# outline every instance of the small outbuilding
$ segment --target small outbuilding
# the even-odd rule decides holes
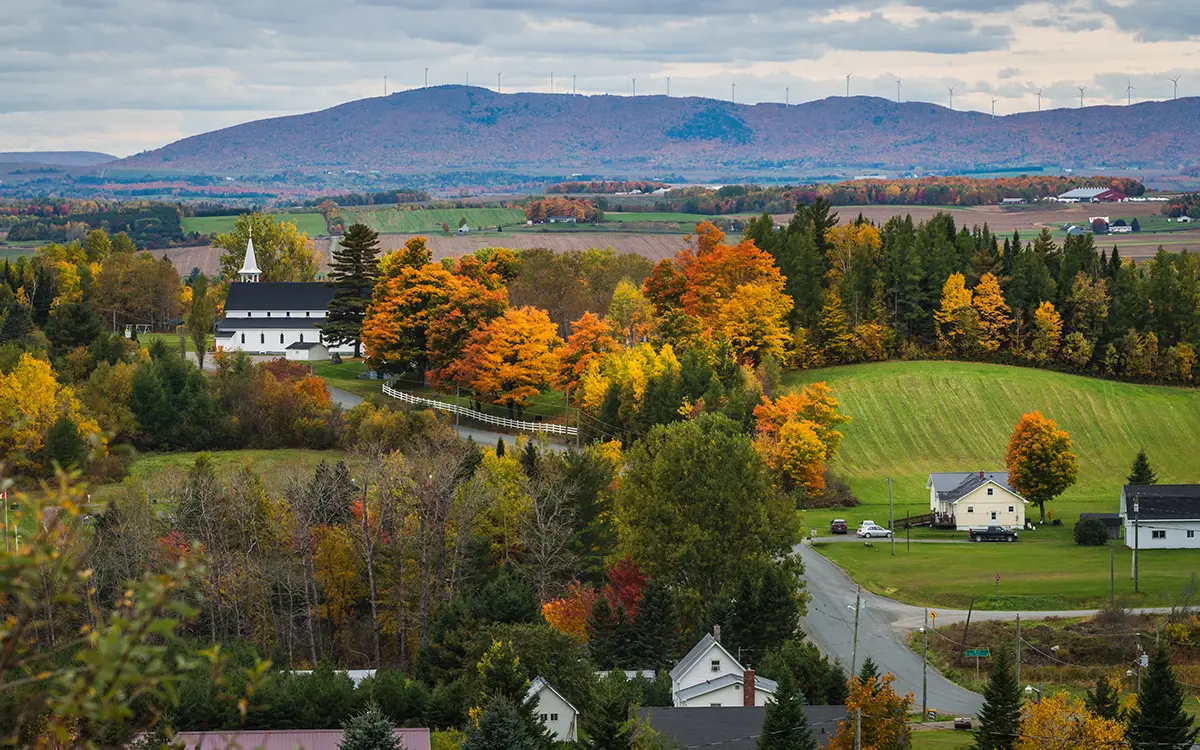
[[[296,342],[287,346],[285,350],[285,355],[286,359],[294,361],[326,361],[330,359],[330,354],[328,348],[323,343],[315,342]]]

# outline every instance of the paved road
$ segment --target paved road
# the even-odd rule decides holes
[[[907,646],[907,634],[925,625],[925,609],[900,602],[863,590],[859,612],[858,665],[869,653],[883,671],[896,675],[896,689],[901,693],[912,691],[918,708],[922,701],[922,656]],[[852,659],[854,608],[857,586],[843,570],[805,543],[795,547],[806,567],[807,592],[811,597],[803,624],[806,633],[827,655],[840,661],[848,670]],[[928,671],[928,708],[959,715],[975,714],[982,704],[982,696],[952,683],[930,667]],[[1061,611],[1019,611],[1022,620],[1038,620],[1053,617],[1087,617],[1096,615],[1099,610],[1065,610]],[[936,612],[936,626],[944,626],[964,621],[968,613],[964,610],[938,608]],[[1015,619],[1018,611],[975,611],[971,615],[973,621],[1007,621]],[[1170,609],[1161,607],[1132,610],[1139,613],[1164,613]]]
[[[862,539],[853,534],[843,535],[821,536],[809,540],[818,543],[844,543],[851,542],[864,543],[869,541],[872,545],[885,546],[891,545],[891,540],[887,538]],[[965,544],[969,542],[965,539],[911,539],[911,543],[930,544]],[[907,541],[902,537],[898,536],[895,543],[897,547],[903,546]]]

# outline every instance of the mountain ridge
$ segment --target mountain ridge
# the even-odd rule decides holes
[[[560,172],[637,172],[644,175],[703,171],[748,173],[829,168],[874,168],[892,170],[974,170],[1038,165],[1172,169],[1199,163],[1192,147],[1200,131],[1200,98],[1111,106],[1027,112],[998,117],[921,102],[898,103],[875,97],[833,97],[790,106],[774,103],[742,104],[695,97],[584,95],[523,93],[498,94],[488,89],[455,85],[417,89],[349,102],[315,112],[254,121],[190,137],[116,162],[114,167],[208,171],[246,174],[291,170],[378,170],[386,172],[554,170]]]
[[[99,152],[83,151],[12,151],[8,152],[0,151],[0,164],[36,164],[52,166],[95,166],[118,160],[117,156]]]

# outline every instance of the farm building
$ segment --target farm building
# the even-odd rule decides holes
[[[576,224],[576,217],[573,215],[560,215],[558,216],[547,216],[546,223],[555,224],[569,224],[573,225]]]
[[[1144,549],[1200,549],[1200,485],[1127,485],[1122,488],[1119,514],[1124,520],[1126,547]]]
[[[1057,196],[1058,202],[1078,203],[1120,202],[1125,200],[1126,196],[1118,191],[1110,188],[1103,188],[1094,187],[1090,188],[1077,188]]]
[[[1027,203],[1026,198],[1015,197],[1017,198],[1005,198],[1001,200],[1002,205],[1022,205]]]

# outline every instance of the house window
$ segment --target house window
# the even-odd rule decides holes
[[[1009,506],[1008,507],[1008,512],[1011,513],[1015,512],[1015,507],[1011,505]]]
[[[240,335],[240,342],[241,344],[245,344],[245,334],[243,333],[241,334]]]
[[[550,721],[555,722],[557,722],[559,717],[557,713],[551,713],[550,716]]]
[[[1193,530],[1187,530],[1187,538],[1192,539],[1195,535],[1195,531]]]
[[[544,723],[548,720],[548,715],[544,713],[543,712],[540,716],[541,721]]]
[[[1166,534],[1166,530],[1153,530],[1152,533],[1152,539],[1165,539]]]
[[[306,318],[310,317],[310,312],[306,310],[305,315]]]
[[[994,495],[994,488],[988,488],[986,493],[989,497]]]
[[[720,660],[712,660],[711,663],[710,670],[715,673],[720,671]]]
[[[251,311],[247,311],[247,316],[245,317],[252,317],[252,313]]]
[[[992,521],[996,521],[998,515],[997,511],[991,511],[990,514],[990,518]]]
[[[973,506],[968,506],[967,508],[967,512],[969,513],[973,513],[974,511]]]

